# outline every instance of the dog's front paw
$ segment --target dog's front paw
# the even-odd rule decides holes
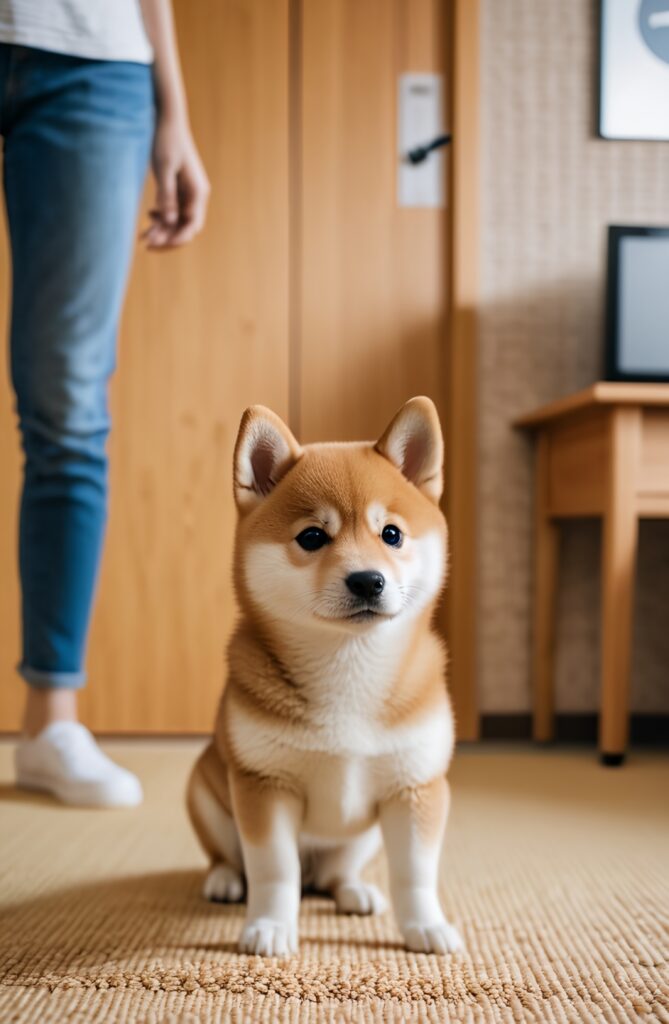
[[[242,933],[239,943],[240,952],[270,957],[275,956],[286,956],[297,952],[297,929],[295,925],[289,925],[282,921],[278,921],[267,918],[259,918],[246,924]]]
[[[334,895],[337,911],[341,913],[365,915],[384,913],[387,905],[385,898],[375,885],[359,881],[342,882],[335,888]]]
[[[408,948],[415,952],[444,954],[457,952],[463,950],[464,946],[462,939],[458,931],[454,926],[444,920],[438,924],[422,925],[417,922],[409,922],[402,926],[403,937]]]
[[[205,899],[215,902],[238,902],[242,899],[244,891],[244,885],[242,877],[235,869],[226,864],[219,863],[212,866],[205,879],[203,886],[202,893]]]

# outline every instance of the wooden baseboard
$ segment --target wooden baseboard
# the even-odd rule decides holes
[[[530,713],[512,713],[508,714],[482,714],[480,721],[480,741],[530,741],[532,737],[532,721]],[[597,744],[598,715],[594,713],[557,714],[555,722],[555,743]],[[642,746],[669,747],[669,714],[662,713],[652,714],[637,713],[630,717],[630,741],[632,745]],[[100,730],[95,734],[105,739],[139,741],[183,741],[204,740],[210,737],[210,733],[192,733],[131,731],[117,732]],[[0,733],[0,740],[15,740],[18,733],[2,729]]]
[[[480,734],[482,740],[521,741],[530,740],[532,735],[532,721],[530,713],[518,713],[514,714],[485,714],[481,715]],[[555,715],[555,742],[596,744],[598,732],[598,715],[594,713],[566,713]],[[632,745],[669,747],[669,714],[662,713],[652,714],[632,714],[630,721],[630,741]]]

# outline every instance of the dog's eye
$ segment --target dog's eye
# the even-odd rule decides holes
[[[330,538],[326,532],[322,529],[317,527],[309,527],[304,530],[295,538],[300,547],[307,551],[315,551],[330,543]]]
[[[403,537],[402,533],[397,526],[391,524],[384,527],[381,535],[383,540],[387,545],[395,547],[400,547],[402,543]]]

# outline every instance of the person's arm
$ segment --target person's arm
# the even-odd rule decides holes
[[[155,208],[150,211],[152,225],[141,235],[148,248],[156,251],[186,244],[203,228],[210,188],[208,179],[191,133],[170,0],[141,0],[144,23],[154,51],[154,75],[157,109],[157,122],[152,155],[152,165],[156,183]]]

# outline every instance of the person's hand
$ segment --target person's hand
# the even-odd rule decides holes
[[[153,142],[152,164],[156,185],[155,207],[148,212],[152,224],[142,233],[141,238],[149,250],[165,250],[181,246],[189,242],[201,231],[205,221],[210,189],[208,178],[188,126],[182,119],[160,117]]]

